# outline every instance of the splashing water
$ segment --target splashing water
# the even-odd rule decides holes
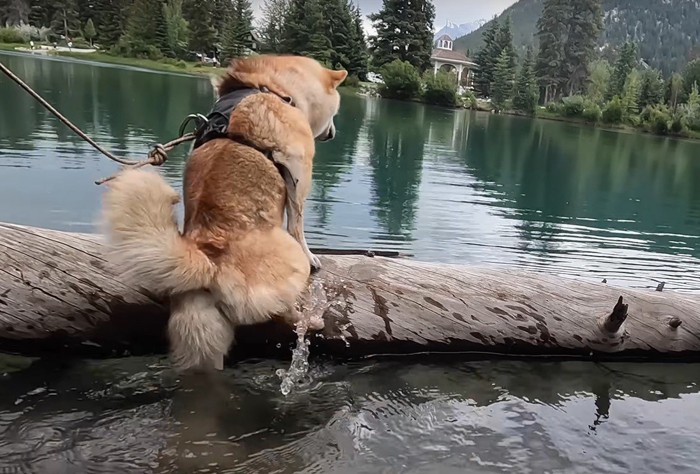
[[[308,358],[309,356],[309,348],[310,342],[305,337],[308,325],[306,321],[301,321],[296,326],[295,331],[297,335],[296,346],[292,353],[292,361],[288,370],[278,369],[276,373],[282,380],[280,386],[281,393],[286,396],[290,393],[295,384],[299,383],[303,383],[308,372],[309,366]]]
[[[310,352],[309,347],[311,342],[305,338],[308,327],[308,320],[303,320],[296,324],[295,329],[297,335],[296,346],[292,352],[292,361],[288,370],[280,369],[276,370],[276,374],[281,380],[280,389],[282,394],[286,396],[291,392],[294,386],[305,382],[307,377],[309,366],[308,360]],[[329,306],[325,290],[322,283],[317,280],[313,280],[309,288],[309,297],[306,303],[302,308],[303,312],[308,315],[310,319],[315,318],[320,318],[324,312]]]

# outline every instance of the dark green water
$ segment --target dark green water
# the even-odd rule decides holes
[[[174,378],[163,358],[95,362],[0,361],[0,433],[0,469],[26,469],[6,472],[533,472],[637,472],[696,473],[700,439],[700,397],[697,386],[698,365],[660,365],[438,361],[391,361],[348,364],[313,361],[311,383],[286,398],[281,395],[275,371],[287,362],[251,361],[230,368],[213,387],[190,387]],[[414,104],[366,99],[348,95],[343,98],[336,141],[318,145],[312,197],[307,205],[307,238],[312,246],[403,250],[429,261],[506,265],[635,287],[653,287],[662,279],[669,290],[700,291],[700,186],[700,144],[586,128],[567,124],[432,108]],[[91,182],[112,173],[117,167],[82,142],[4,77],[0,79],[0,220],[81,232],[94,232],[102,189]],[[210,84],[204,79],[4,54],[0,58],[90,135],[113,151],[141,159],[150,143],[170,141],[188,112],[207,112],[213,100]],[[179,188],[185,150],[172,155],[162,172]]]

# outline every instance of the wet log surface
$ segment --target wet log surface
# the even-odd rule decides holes
[[[345,250],[341,255],[321,255],[324,269],[314,277],[314,299],[304,306],[323,313],[325,330],[311,336],[312,353],[346,358],[380,354],[399,354],[433,352],[464,352],[476,357],[559,356],[579,358],[673,360],[700,360],[700,297],[669,291],[641,291],[508,269],[435,264],[377,255],[353,255]],[[0,351],[30,355],[53,353],[82,356],[115,357],[133,354],[161,353],[166,351],[165,327],[168,315],[167,303],[118,279],[110,271],[108,262],[104,259],[99,235],[67,233],[0,223]],[[232,357],[286,356],[295,337],[290,328],[281,324],[272,323],[239,329]]]

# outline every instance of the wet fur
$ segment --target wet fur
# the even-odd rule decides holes
[[[229,132],[241,136],[261,149],[272,150],[273,160],[285,170],[282,175],[275,164],[259,151],[228,139],[213,140],[194,150],[188,160],[184,177],[185,222],[182,234],[178,229],[173,207],[180,197],[159,175],[148,171],[127,169],[111,182],[104,198],[103,225],[111,245],[110,257],[125,280],[159,294],[171,296],[171,315],[168,327],[172,361],[179,370],[221,368],[225,356],[234,340],[234,326],[265,322],[272,317],[282,318],[292,326],[302,317],[295,307],[298,298],[307,287],[311,266],[320,267],[320,261],[309,250],[304,237],[303,210],[310,188],[315,139],[331,139],[335,133],[333,118],[340,106],[336,87],[346,78],[347,72],[328,70],[315,61],[304,57],[258,56],[233,61],[226,74],[215,84],[219,95],[239,87],[266,87],[275,94],[255,94],[244,99],[231,115]],[[296,107],[286,104],[279,96],[291,96]],[[323,322],[313,321],[311,327],[319,329]],[[282,228],[286,211],[287,229]]]

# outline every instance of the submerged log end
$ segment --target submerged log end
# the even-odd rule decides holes
[[[623,298],[621,295],[612,311],[605,319],[603,323],[603,327],[608,333],[614,334],[618,332],[628,316],[628,304],[623,303]]]

